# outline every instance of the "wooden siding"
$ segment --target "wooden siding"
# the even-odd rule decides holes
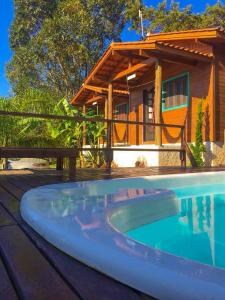
[[[216,84],[215,100],[216,122],[215,127],[216,125],[216,137],[218,141],[224,142],[225,119],[225,59],[224,54],[225,46],[220,45],[222,46],[217,45],[215,48],[216,64],[216,68],[215,72],[216,80],[215,84]]]
[[[200,63],[194,67],[168,63],[163,63],[163,80],[176,76],[185,72],[189,72],[190,76],[190,102],[188,107],[178,108],[173,110],[162,112],[163,123],[185,125],[186,123],[187,129],[186,135],[189,142],[194,140],[197,115],[197,110],[198,104],[201,99],[204,99],[203,104],[203,108],[205,112],[204,129],[204,140],[208,141],[213,139],[213,117],[212,113],[213,97],[213,69],[212,65],[205,63]],[[143,90],[148,88],[148,85],[136,89],[131,91],[131,101],[129,119],[143,121]],[[129,131],[130,133],[129,143],[133,145],[138,144],[143,144],[143,128],[140,126],[130,125]],[[163,143],[176,143],[180,142],[180,129],[163,129]],[[155,77],[154,69],[151,68],[144,76],[141,82],[142,83],[149,81],[154,81],[154,75]],[[137,140],[137,136],[139,136],[138,142]]]

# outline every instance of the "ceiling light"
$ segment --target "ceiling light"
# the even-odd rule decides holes
[[[136,78],[136,74],[131,74],[133,75],[127,76],[127,79],[128,81],[133,79]]]

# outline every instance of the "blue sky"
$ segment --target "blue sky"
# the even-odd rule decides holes
[[[0,31],[0,96],[8,96],[10,93],[10,86],[6,78],[5,73],[5,65],[10,59],[12,55],[9,45],[9,28],[13,18],[13,0],[0,0],[0,18],[1,22]],[[205,9],[206,4],[213,4],[217,2],[217,0],[180,0],[180,3],[182,3],[182,7],[192,3],[194,11],[200,12]],[[126,28],[122,35],[123,40],[127,40],[131,41],[137,39],[137,37],[134,32],[128,31],[128,28]],[[156,4],[162,1],[151,0],[145,0],[146,5],[158,5]]]

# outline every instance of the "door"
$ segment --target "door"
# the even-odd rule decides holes
[[[154,87],[153,87],[149,90],[144,90],[143,93],[143,121],[146,122],[150,123],[154,123]],[[150,125],[145,125],[144,128],[143,132],[144,134],[143,138],[144,142],[148,142],[156,140],[155,139],[155,132],[154,127]]]

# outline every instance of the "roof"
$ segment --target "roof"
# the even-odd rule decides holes
[[[177,40],[182,39],[180,40],[189,39],[216,39],[220,40],[224,42],[225,36],[225,29],[221,27],[214,27],[210,28],[207,28],[190,30],[182,31],[167,32],[159,33],[148,33],[147,36],[147,40],[161,40],[159,41],[167,40],[165,41],[172,40]]]
[[[92,103],[98,96],[98,101],[103,101],[107,94],[108,83],[112,80],[114,91],[114,98],[119,97],[127,97],[128,93],[126,83],[126,76],[135,71],[137,78],[141,78],[144,74],[154,63],[156,59],[160,59],[171,62],[190,64],[194,65],[200,61],[210,62],[213,58],[212,47],[212,43],[225,43],[225,30],[221,28],[210,28],[208,29],[188,30],[188,31],[153,34],[147,37],[146,41],[128,42],[112,43],[105,52],[91,71],[78,92],[71,101],[72,104],[77,105],[84,103]],[[187,40],[194,40],[193,45],[187,43]]]

